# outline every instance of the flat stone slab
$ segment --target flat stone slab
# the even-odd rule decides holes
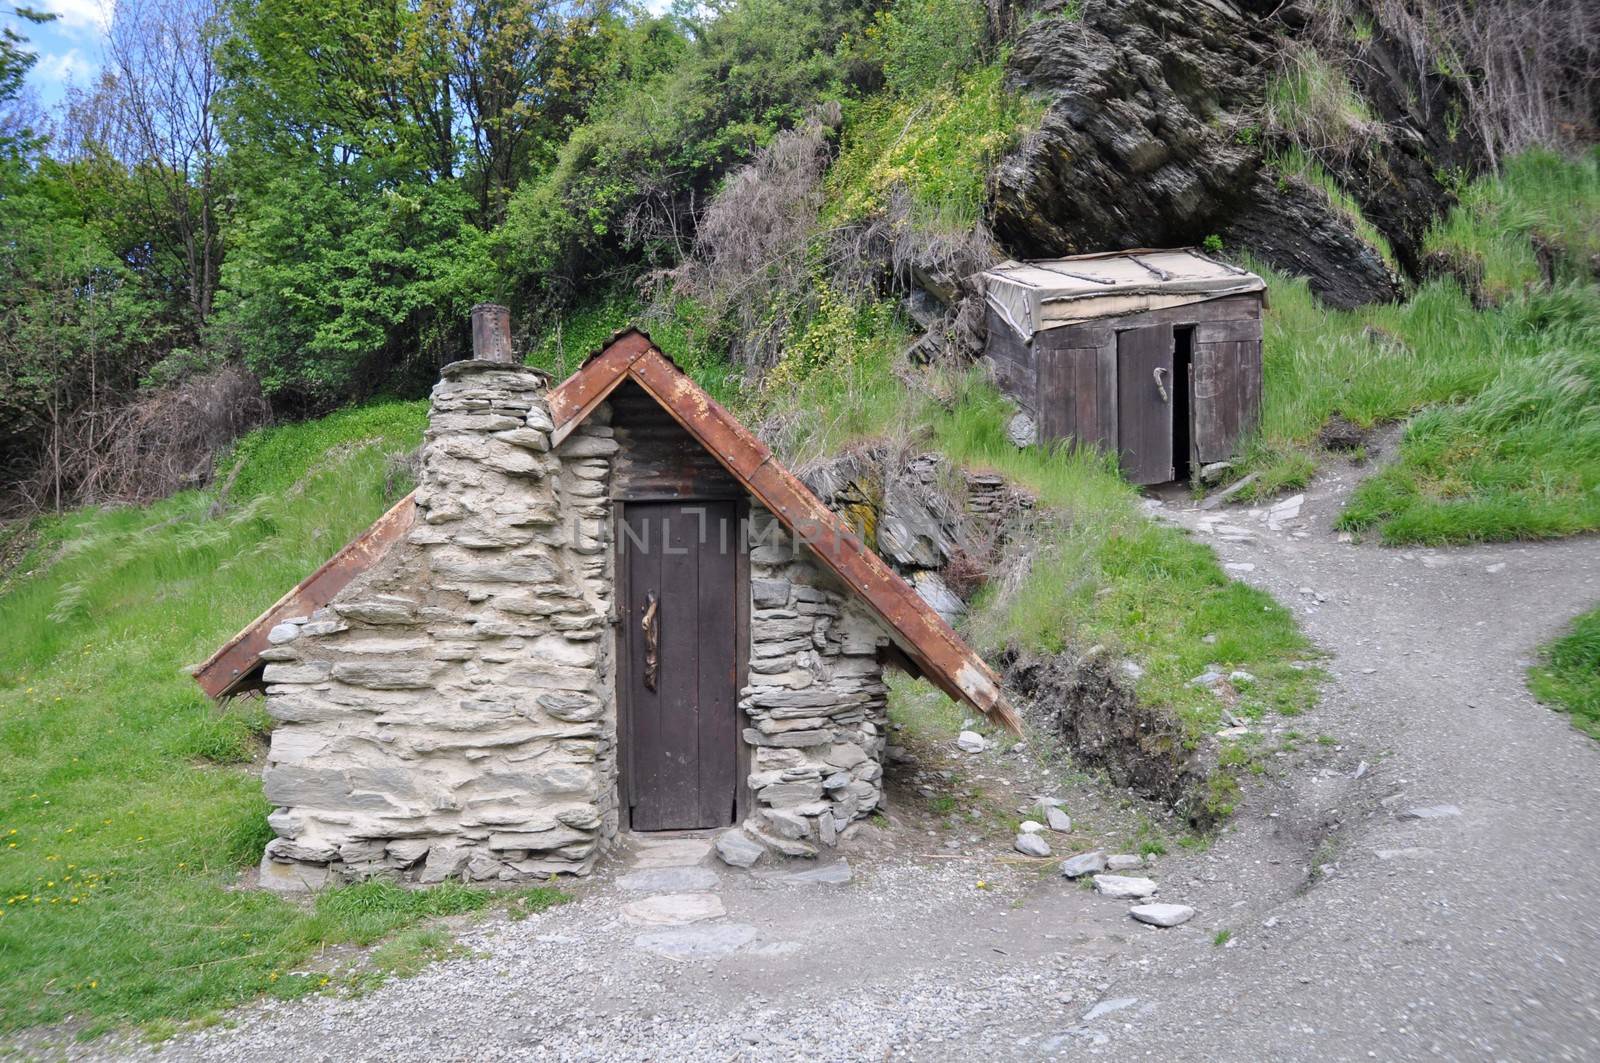
[[[790,883],[801,884],[844,884],[850,882],[853,876],[852,869],[846,860],[840,859],[830,863],[784,875],[783,880]]]
[[[1122,899],[1144,899],[1154,895],[1158,888],[1156,883],[1149,878],[1123,876],[1107,874],[1098,874],[1092,877],[1096,891],[1107,897]]]
[[[681,838],[651,840],[635,838],[631,843],[633,864],[635,868],[675,867],[698,865],[711,853],[712,843],[711,839]]]
[[[1457,817],[1461,815],[1461,809],[1457,806],[1449,804],[1440,804],[1425,806],[1415,806],[1402,811],[1397,818],[1404,820],[1428,820]]]
[[[618,879],[617,884],[620,888],[632,892],[675,893],[703,891],[714,888],[719,881],[715,871],[708,867],[695,866],[650,868],[633,872]]]
[[[1083,1017],[1083,1022],[1089,1022],[1108,1014],[1123,1010],[1136,1004],[1138,998],[1132,997],[1122,997],[1103,1000],[1093,1006]]]
[[[685,961],[720,958],[741,949],[755,939],[757,932],[755,927],[742,924],[718,924],[707,926],[691,926],[665,929],[642,934],[635,938],[635,944],[641,948],[666,958]]]
[[[1153,903],[1132,907],[1129,914],[1137,921],[1159,927],[1175,927],[1187,922],[1196,914],[1195,909],[1185,905],[1166,903]]]
[[[1045,806],[1046,823],[1051,830],[1063,833],[1070,832],[1072,828],[1071,818],[1059,807],[1055,806]]]
[[[633,923],[643,925],[677,926],[720,917],[727,913],[719,896],[708,893],[679,893],[648,897],[625,905],[622,910],[624,917]]]
[[[1142,856],[1134,854],[1114,854],[1106,857],[1106,869],[1113,871],[1122,871],[1140,869],[1146,864]]]

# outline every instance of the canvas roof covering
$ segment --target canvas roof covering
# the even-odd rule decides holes
[[[1266,289],[1262,278],[1243,269],[1213,259],[1192,248],[1167,250],[1132,250],[1026,262],[1008,261],[984,272],[987,301],[1025,341],[1040,331],[1099,318],[1117,317]]]
[[[1018,734],[1020,721],[984,660],[900,577],[778,461],[756,436],[706,393],[639,329],[620,332],[548,395],[553,424],[552,444],[560,444],[615,388],[630,380],[639,385],[729,470],[754,497],[809,546],[815,556],[880,618],[895,644],[915,670],[954,699],[962,701]],[[414,496],[410,494],[195,670],[195,677],[206,693],[218,698],[259,684],[260,660],[270,629],[284,618],[308,614],[332,601],[337,592],[378,559],[412,527],[416,511]]]

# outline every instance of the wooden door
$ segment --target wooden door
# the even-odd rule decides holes
[[[1173,442],[1173,391],[1176,385],[1174,370],[1174,332],[1170,324],[1117,332],[1117,397],[1120,465],[1127,479],[1134,484],[1156,484],[1174,479]]]
[[[620,694],[625,727],[626,795],[631,829],[643,831],[722,827],[733,823],[737,790],[738,552],[740,547],[736,502],[626,502],[618,548],[618,570],[623,576]]]

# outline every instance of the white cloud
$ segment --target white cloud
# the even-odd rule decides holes
[[[65,52],[56,54],[47,53],[41,54],[34,71],[35,75],[47,81],[59,83],[73,82],[80,85],[86,83],[98,69],[98,64],[87,58],[75,47]]]
[[[43,0],[39,5],[42,9],[58,16],[58,20],[53,24],[67,31],[89,29],[102,36],[109,30],[114,10],[114,0]]]

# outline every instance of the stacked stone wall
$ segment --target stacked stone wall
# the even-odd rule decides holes
[[[739,703],[749,722],[743,738],[753,748],[749,783],[756,802],[744,828],[774,850],[790,856],[815,856],[821,846],[831,846],[858,820],[870,815],[881,804],[881,764],[887,726],[887,690],[882,680],[880,652],[889,642],[879,622],[764,509],[751,507],[751,658],[748,683]]]
[[[616,832],[616,717],[612,683],[610,506],[606,486],[615,445],[602,408],[553,453],[542,378],[516,367],[469,361],[449,367],[434,392],[418,487],[416,525],[406,541],[314,615],[279,624],[271,633],[266,674],[268,711],[276,720],[264,780],[275,833],[262,862],[263,883],[289,889],[389,873],[430,881],[503,879],[587,870]]]

